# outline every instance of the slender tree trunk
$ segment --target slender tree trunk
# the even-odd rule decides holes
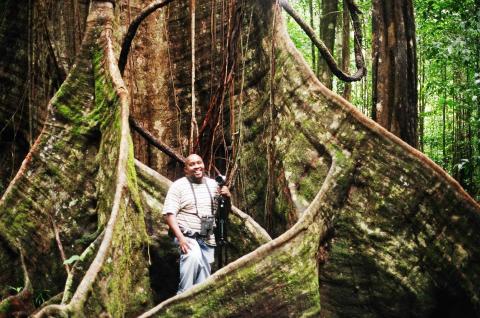
[[[342,34],[342,69],[345,73],[349,73],[350,57],[350,17],[349,12],[347,8],[346,0],[343,0],[343,8],[342,19],[343,23]],[[351,83],[345,82],[343,91],[342,96],[347,100],[351,100]]]
[[[470,193],[472,193],[471,175],[472,161],[473,161],[471,148],[470,123],[471,119],[470,112],[470,96],[467,97],[462,90],[455,91],[455,100],[454,104],[455,109],[454,113],[456,118],[454,146],[455,151],[454,156],[454,170],[453,170],[456,180]],[[462,72],[456,71],[454,74],[454,82],[458,88],[469,82],[469,75]]]
[[[334,51],[336,34],[337,19],[338,13],[338,0],[323,0],[322,2],[320,20],[319,22],[320,38],[333,55]],[[318,72],[320,81],[326,86],[331,89],[332,88],[333,80],[332,74],[327,64],[323,59],[319,58],[318,65]]]
[[[308,1],[309,9],[310,25],[313,30],[315,29],[314,24],[314,6],[313,1],[315,0],[310,0]],[[315,70],[316,70],[317,66],[315,65],[317,64],[316,59],[316,53],[317,49],[312,40],[311,47],[312,65],[312,69]]]
[[[371,114],[372,110],[371,103],[372,97],[372,92],[371,83],[367,77],[362,78],[362,84],[364,88],[364,97],[362,98],[363,104],[363,113],[366,114]],[[368,20],[365,16],[363,19],[363,34],[367,34],[368,30],[367,24]],[[373,67],[368,67],[368,66],[373,64],[371,60],[372,59],[367,59],[366,62],[367,68],[373,70]],[[373,78],[373,73],[372,71],[372,77],[370,78]]]
[[[424,150],[424,140],[425,120],[423,114],[425,112],[426,98],[424,89],[425,75],[425,62],[423,56],[421,56],[419,66],[420,71],[419,88],[419,98],[420,96],[419,103],[419,133],[418,131],[419,137],[419,150],[423,152]]]
[[[476,141],[475,146],[476,154],[480,153],[480,145],[477,144],[480,142],[480,96],[477,96],[477,99],[473,103],[473,112],[476,114],[475,119],[474,131],[476,131],[475,138]],[[480,178],[480,164],[479,160],[475,160],[473,163],[474,166],[471,168],[475,171],[474,173],[477,178]],[[475,66],[475,74],[477,74],[474,80],[480,80],[480,59],[476,59]],[[480,34],[478,34],[476,44],[476,56],[480,56]],[[476,183],[476,191],[474,197],[478,200],[480,200],[480,185]],[[480,0],[475,1],[477,12],[480,10]],[[480,22],[480,16],[477,21]]]
[[[465,117],[466,126],[465,131],[466,129],[466,136],[465,140],[467,149],[466,153],[467,153],[468,162],[467,179],[467,185],[468,183],[467,191],[472,194],[476,192],[474,180],[474,168],[475,162],[473,145],[472,128],[472,122],[473,118],[471,109],[471,105],[467,100],[466,119]]]
[[[451,97],[452,101],[452,129],[451,136],[452,144],[451,142],[452,151],[451,158],[452,156],[450,171],[452,171],[453,175],[456,180],[460,180],[460,172],[458,168],[458,164],[460,163],[461,156],[460,152],[461,148],[459,144],[460,138],[459,134],[460,130],[460,117],[459,108],[457,104],[458,100],[457,94],[454,92]]]
[[[449,162],[446,151],[446,123],[447,117],[446,119],[447,111],[447,95],[446,86],[444,86],[443,93],[442,114],[442,145],[443,165],[444,169],[448,169],[448,162]],[[443,82],[445,83],[447,79],[447,67],[448,66],[444,65],[443,70]]]
[[[373,7],[373,70],[373,79],[372,83],[373,89],[372,112],[375,121],[414,147],[418,147],[418,137],[417,128],[418,122],[417,99],[417,69],[415,30],[412,0],[389,0],[385,1],[373,0]]]

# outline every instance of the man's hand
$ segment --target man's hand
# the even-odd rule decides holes
[[[176,218],[177,217],[173,214],[167,214],[165,218],[166,222],[170,228],[171,228],[178,241],[180,250],[183,254],[187,254],[190,249],[188,241],[182,233],[179,227]]]
[[[225,186],[222,186],[219,190],[220,195],[227,197],[231,197],[231,194],[228,187],[224,185]]]
[[[190,249],[189,243],[187,239],[182,235],[184,237],[180,239],[177,238],[179,243],[179,247],[182,253],[183,254],[187,254]]]

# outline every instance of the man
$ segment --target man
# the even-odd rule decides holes
[[[229,189],[225,185],[219,189],[215,181],[205,176],[204,171],[205,167],[202,158],[194,153],[186,157],[184,171],[185,177],[179,179],[172,184],[166,196],[163,212],[167,223],[173,233],[180,252],[180,282],[177,294],[181,293],[194,285],[202,282],[210,276],[211,264],[214,260],[215,239],[212,228],[215,205],[215,196],[219,194],[230,198]]]

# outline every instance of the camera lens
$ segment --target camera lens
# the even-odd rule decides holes
[[[220,185],[221,185],[225,184],[226,180],[226,177],[222,175],[219,175],[215,177],[215,181]]]

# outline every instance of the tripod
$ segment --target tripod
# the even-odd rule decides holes
[[[215,233],[217,248],[217,260],[218,268],[222,268],[223,266],[227,264],[228,257],[227,256],[227,245],[228,241],[227,238],[228,220],[228,216],[231,210],[231,206],[230,199],[222,196],[219,196],[217,200],[216,227],[216,233]]]

